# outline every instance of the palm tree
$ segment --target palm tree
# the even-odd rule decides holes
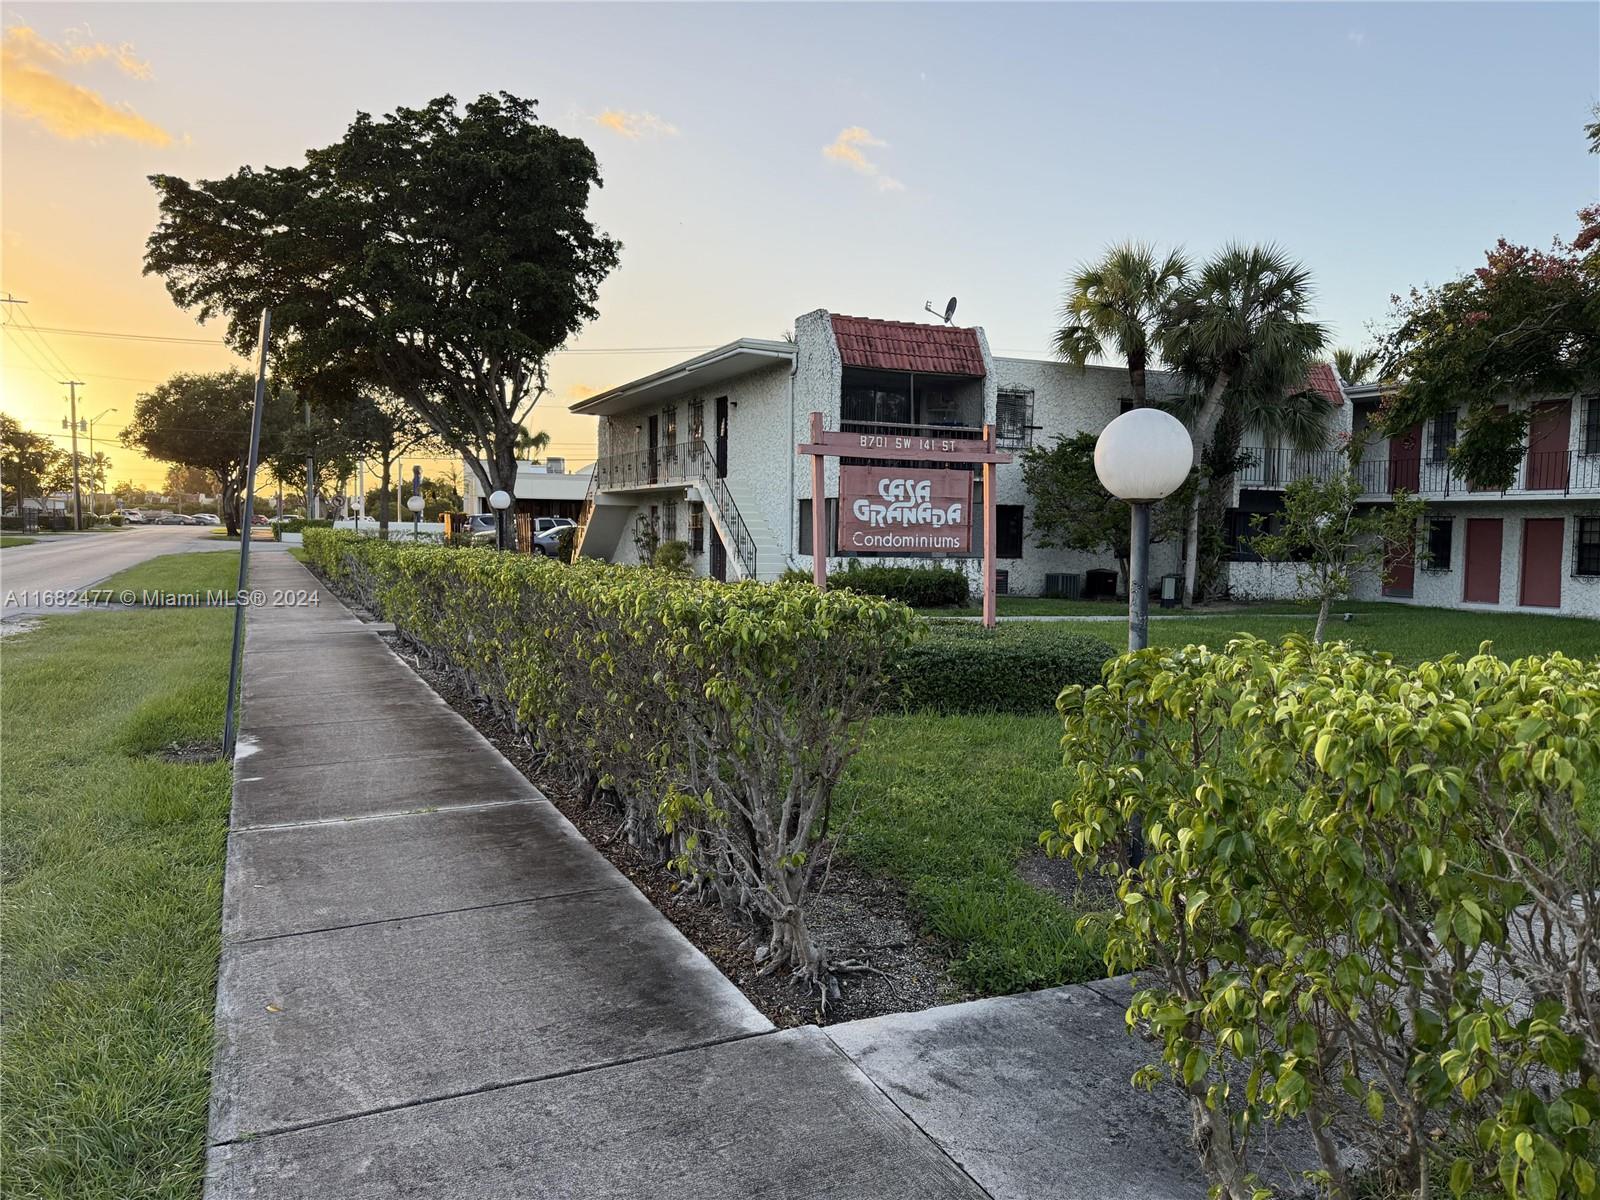
[[[547,431],[532,433],[525,427],[519,427],[515,443],[515,452],[518,459],[523,459],[526,452],[526,461],[537,462],[538,457],[550,444],[551,438]]]
[[[1179,250],[1161,258],[1153,247],[1140,242],[1125,242],[1108,248],[1097,262],[1083,264],[1072,277],[1062,310],[1062,326],[1056,334],[1056,352],[1081,369],[1090,357],[1104,356],[1109,349],[1126,362],[1135,407],[1147,405],[1146,368],[1173,293],[1186,277],[1190,266]]]
[[[1243,404],[1269,405],[1301,390],[1307,370],[1327,341],[1324,327],[1310,318],[1312,289],[1309,271],[1275,246],[1229,244],[1177,289],[1158,339],[1163,356],[1203,390],[1192,426],[1197,469],[1228,407],[1233,408],[1233,425],[1242,429]],[[1185,568],[1185,600],[1192,603],[1196,593],[1202,489],[1197,489],[1190,508]]]
[[[1335,368],[1342,382],[1348,386],[1366,382],[1378,364],[1378,353],[1376,349],[1370,349],[1359,351],[1345,347],[1334,350],[1333,359]]]

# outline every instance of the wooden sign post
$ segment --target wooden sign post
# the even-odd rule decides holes
[[[909,466],[903,473],[880,467],[841,470],[841,523],[859,544],[893,552],[903,549],[906,557],[926,557],[928,551],[959,551],[970,547],[970,484],[964,502],[950,487],[949,470]],[[996,624],[996,464],[1013,461],[1011,455],[996,450],[992,425],[983,426],[981,439],[928,436],[913,432],[854,433],[824,430],[822,413],[811,413],[810,441],[797,446],[798,453],[812,457],[812,554],[816,587],[826,590],[827,552],[825,461],[829,457],[932,463],[954,468],[982,465],[984,500],[983,547],[983,622],[991,628]]]

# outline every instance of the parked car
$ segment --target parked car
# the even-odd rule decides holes
[[[185,514],[175,513],[166,513],[155,519],[152,523],[159,525],[197,525],[200,523],[194,518]]]
[[[566,517],[539,517],[534,519],[534,531],[536,535],[552,532],[564,527],[576,527],[576,521]]]
[[[541,532],[535,533],[533,541],[533,553],[537,556],[558,556],[560,551],[560,542],[567,531],[576,525],[572,522],[562,521]]]
[[[193,514],[193,518],[196,523],[209,526],[217,526],[221,524],[220,518],[217,515],[209,513]]]
[[[142,525],[147,523],[147,519],[143,513],[136,509],[128,509],[122,511],[123,522],[126,524]]]

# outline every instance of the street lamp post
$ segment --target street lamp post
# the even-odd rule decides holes
[[[425,505],[424,498],[420,495],[413,495],[406,500],[406,505],[413,515],[413,542],[419,541],[420,531],[420,517]]]
[[[1129,576],[1129,650],[1144,649],[1148,643],[1149,505],[1173,494],[1187,479],[1193,463],[1192,442],[1187,428],[1167,411],[1151,408],[1139,408],[1120,415],[1104,428],[1097,441],[1094,456],[1096,472],[1101,484],[1113,495],[1131,506],[1131,530]]]
[[[97,516],[98,494],[95,484],[98,479],[94,448],[94,430],[95,424],[109,414],[119,411],[116,407],[112,407],[87,420],[87,427],[89,447],[89,464],[91,476],[91,514]],[[107,482],[102,479],[98,482]]]
[[[506,511],[512,503],[512,496],[502,489],[498,489],[489,496],[489,502],[496,514],[496,548],[502,550],[507,549],[506,524]]]
[[[1108,492],[1131,505],[1131,525],[1128,590],[1129,596],[1128,644],[1130,652],[1147,648],[1148,636],[1149,505],[1170,495],[1184,484],[1193,464],[1192,440],[1185,426],[1170,414],[1155,408],[1136,408],[1115,418],[1101,433],[1096,444],[1094,459],[1097,476]],[[1128,828],[1128,864],[1136,868],[1144,858],[1142,823],[1136,813]],[[1142,751],[1135,749],[1135,761],[1142,759]]]

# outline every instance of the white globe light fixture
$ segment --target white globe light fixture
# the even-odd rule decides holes
[[[1193,444],[1187,428],[1172,415],[1160,409],[1139,408],[1120,415],[1107,425],[1097,440],[1094,457],[1096,472],[1103,486],[1115,496],[1131,503],[1149,503],[1165,498],[1182,486],[1193,466]]]
[[[423,510],[425,506],[424,498],[420,496],[414,495],[406,500],[407,507],[413,514],[420,514]]]
[[[1184,484],[1194,464],[1193,442],[1186,427],[1169,413],[1154,408],[1136,408],[1119,416],[1107,425],[1097,439],[1094,457],[1097,478],[1112,495],[1129,503],[1132,509],[1128,590],[1129,594],[1129,650],[1141,650],[1148,645],[1149,504],[1166,498]]]
[[[506,491],[502,489],[496,489],[489,497],[489,504],[496,512],[496,548],[502,550],[507,549],[507,536],[505,512],[512,503],[512,496]]]

